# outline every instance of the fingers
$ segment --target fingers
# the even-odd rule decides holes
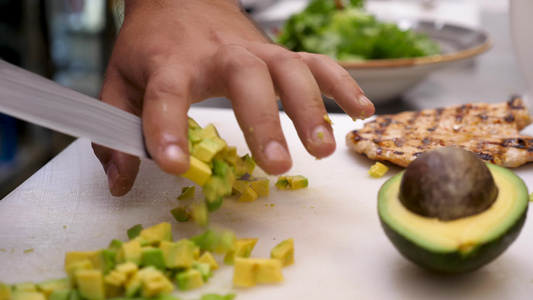
[[[346,113],[355,119],[364,119],[374,114],[375,108],[355,81],[346,70],[329,57],[325,55],[314,54],[301,52],[299,53],[306,62],[321,90],[327,96],[333,98]]]
[[[219,76],[221,88],[232,102],[234,112],[255,160],[264,171],[271,174],[280,174],[289,170],[292,163],[285,139],[281,128],[275,92],[266,63],[242,47],[230,45],[220,48],[213,60],[213,69],[215,76]]]
[[[140,162],[139,158],[131,155],[116,151],[96,144],[92,144],[93,150],[95,154],[100,161],[108,178],[108,184],[110,191],[113,196],[122,196],[131,190],[139,170],[139,166]],[[126,91],[127,90],[119,77],[114,76],[112,72],[107,74],[106,79],[100,97],[103,101],[131,113],[135,113],[135,110],[129,101],[129,96]]]
[[[95,154],[98,158],[103,166],[108,178],[108,184],[110,191],[113,196],[122,196],[131,190],[139,170],[140,161],[138,157],[127,154],[110,149],[93,143],[92,147]]]
[[[309,153],[319,158],[326,157],[335,151],[335,140],[333,135],[331,126],[324,117],[327,113],[323,101],[319,87],[305,60],[298,53],[290,52],[283,48],[276,45],[253,44],[249,48],[252,52],[266,62],[268,68],[285,110],[293,122],[301,140]]]
[[[188,129],[188,118],[187,113],[190,105],[188,73],[178,66],[170,64],[159,68],[150,75],[148,81],[144,98],[142,117],[145,140],[148,151],[154,160],[163,171],[173,174],[182,174],[189,168]]]

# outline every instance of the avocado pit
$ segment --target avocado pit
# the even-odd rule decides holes
[[[420,215],[445,221],[453,220],[470,216],[480,213],[488,209],[494,202],[498,195],[498,189],[493,178],[486,164],[474,154],[461,148],[445,147],[422,154],[407,167],[402,178],[399,195],[400,202],[410,211]]]

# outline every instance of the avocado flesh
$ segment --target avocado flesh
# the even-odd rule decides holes
[[[398,174],[387,181],[380,190],[378,198],[378,210],[381,222],[385,232],[393,244],[406,258],[423,267],[434,271],[448,273],[460,273],[474,270],[491,261],[503,252],[517,237],[525,221],[528,204],[528,193],[527,188],[521,179],[509,170],[491,164],[487,164],[499,190],[498,197],[490,208],[478,214],[450,221],[442,221],[435,218],[424,217],[409,211],[401,203],[398,196],[400,184],[403,173]]]

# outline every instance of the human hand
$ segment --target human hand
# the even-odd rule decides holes
[[[331,126],[324,118],[326,112],[320,92],[336,100],[340,107],[353,118],[364,118],[374,114],[374,107],[356,83],[343,68],[327,56],[307,53],[295,53],[272,43],[241,11],[235,0],[164,0],[158,1],[126,0],[125,18],[110,59],[100,97],[103,101],[141,117],[143,121],[143,131],[148,152],[163,171],[173,174],[183,174],[188,168],[188,124],[187,113],[191,104],[213,97],[227,97],[232,103],[234,113],[255,161],[266,173],[279,174],[289,171],[292,162],[280,124],[277,102],[278,96],[288,115],[292,120],[302,142],[310,154],[318,158],[326,157],[336,149]],[[92,146],[105,170],[112,195],[119,196],[126,194],[132,187],[139,169],[139,158],[96,145]]]

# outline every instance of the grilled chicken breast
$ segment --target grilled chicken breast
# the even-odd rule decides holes
[[[365,155],[371,159],[381,161],[388,161],[404,168],[419,155],[429,150],[445,146],[461,147],[476,154],[485,161],[506,167],[517,167],[533,160],[533,137],[518,134],[520,130],[532,122],[521,98],[514,98],[507,102],[495,104],[478,103],[394,114],[377,116],[375,120],[366,123],[362,129],[349,132],[346,138],[347,145],[352,151]]]

